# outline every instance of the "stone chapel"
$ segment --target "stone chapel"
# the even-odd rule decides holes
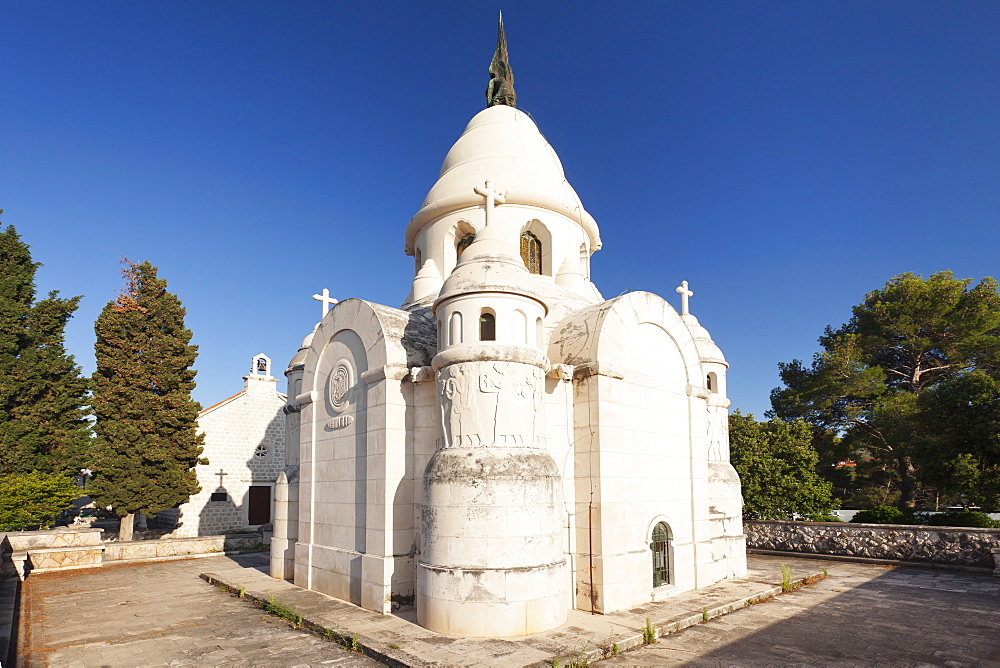
[[[255,528],[271,523],[273,517],[274,489],[277,477],[285,466],[285,418],[283,413],[288,397],[276,391],[277,380],[271,373],[271,359],[262,353],[252,357],[249,373],[243,377],[244,390],[201,411],[198,416],[198,430],[206,436],[202,455],[210,463],[197,465],[195,469],[201,489],[184,504],[173,510],[158,513],[158,520],[175,524],[174,535],[186,537],[223,534],[228,531]]]
[[[602,247],[598,226],[566,179],[558,156],[528,115],[517,109],[502,22],[484,109],[473,117],[445,157],[438,179],[404,230],[405,251],[415,259],[410,292],[400,309],[351,298],[332,305],[292,359],[288,368],[286,468],[278,477],[270,574],[381,613],[414,606],[418,624],[439,633],[472,637],[519,636],[559,627],[572,607],[604,614],[746,574],[740,481],[729,461],[725,357],[687,307],[692,292],[682,282],[680,313],[658,295],[636,291],[606,301],[590,279],[591,255]]]

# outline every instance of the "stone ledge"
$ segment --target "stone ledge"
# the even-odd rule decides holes
[[[201,573],[201,579],[263,607],[268,602],[280,603],[295,614],[301,627],[346,646],[355,639],[362,653],[390,666],[420,666],[441,665],[436,659],[418,656],[396,645],[390,645],[351,630],[352,617],[367,619],[372,614],[353,605],[316,592],[302,589],[284,581],[276,581],[256,571],[248,573],[235,570],[221,573]],[[752,586],[743,588],[742,595],[736,594],[699,611],[697,607],[687,606],[683,612],[651,623],[659,638],[771,598],[783,591],[782,586],[773,584],[775,580],[761,581],[748,576],[742,581]],[[573,627],[571,621],[561,629],[569,628],[570,633],[579,632],[580,649],[569,656],[560,654],[527,664],[539,668],[551,668],[557,661],[569,665],[584,665],[610,656],[609,648],[601,646],[598,634]],[[472,638],[457,639],[433,633],[413,624],[411,632],[421,637],[428,635],[461,641],[466,652],[475,651],[483,664],[489,665],[490,649],[498,641],[508,639]],[[645,644],[641,629],[615,641],[620,652]],[[793,589],[815,582],[826,576],[818,571],[789,582]],[[612,615],[597,615],[611,623],[622,623]],[[400,644],[408,644],[404,633],[397,632]],[[322,618],[322,611],[342,609]],[[343,621],[331,622],[326,620],[339,615]],[[649,614],[652,619],[658,615],[654,607]],[[545,632],[534,636],[545,637]]]
[[[311,632],[334,641],[345,647],[356,641],[360,653],[388,666],[399,668],[411,666],[428,666],[433,665],[399,649],[394,648],[385,643],[342,629],[332,628],[327,624],[310,619],[308,615],[302,615],[300,626]],[[222,577],[213,573],[203,573],[199,576],[210,584],[221,588],[264,609],[275,598],[251,591],[228,582]],[[288,608],[294,610],[294,605]]]

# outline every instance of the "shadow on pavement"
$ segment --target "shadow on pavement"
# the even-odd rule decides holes
[[[782,663],[829,664],[834,663],[967,665],[1000,660],[1000,579],[993,577],[898,568],[870,577],[832,574],[830,578],[808,588],[776,597],[773,601],[743,610],[660,641],[667,652],[673,644],[679,652],[671,655],[671,662],[698,665],[733,661],[742,664]],[[684,650],[685,645],[724,643],[748,624],[753,613],[773,616],[776,621],[742,638],[701,651]],[[760,626],[759,616],[752,625]]]

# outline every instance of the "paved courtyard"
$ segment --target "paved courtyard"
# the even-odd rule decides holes
[[[648,666],[681,664],[694,666],[787,664],[826,665],[901,665],[1000,666],[1000,578],[827,561],[830,578],[661,639],[656,643],[612,658],[606,663]]]
[[[197,576],[207,567],[219,569],[263,566],[267,556],[255,554],[229,558],[224,556],[28,576],[22,591],[20,666],[30,668],[47,666],[256,665],[292,666],[297,665],[379,666],[374,660],[343,650],[336,644],[300,630],[250,604],[212,586]]]
[[[787,562],[798,575],[827,569],[830,577],[810,586],[733,612],[606,660],[610,663],[634,665],[719,665],[810,664],[837,665],[914,664],[1000,666],[1000,578],[827,561],[754,556],[755,575],[745,583],[730,583],[710,594],[717,602],[729,592],[739,594]],[[265,576],[267,557],[263,554],[218,557],[30,576],[25,583],[22,628],[21,666],[246,665],[377,665],[373,661],[304,632],[205,582],[198,574],[210,571],[222,578],[301,595],[316,596]],[[373,637],[372,624],[396,634],[382,639],[410,650],[421,645],[436,649],[452,648],[450,664],[521,665],[524,651],[544,645],[538,637],[506,640],[460,640],[434,635],[397,616],[382,617],[333,601],[338,628],[350,630],[353,623],[363,637]],[[558,634],[565,645],[601,645],[594,629],[611,629],[629,619],[578,614]],[[663,615],[694,603],[676,596],[663,610],[639,609],[635,615]],[[416,657],[428,663],[439,660],[431,655]]]

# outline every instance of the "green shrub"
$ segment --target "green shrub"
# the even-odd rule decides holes
[[[819,513],[808,516],[808,521],[819,522],[843,522],[838,516],[826,513]]]
[[[74,499],[82,496],[82,491],[71,478],[60,475],[47,475],[35,472],[22,475],[8,475],[0,476],[0,531],[12,531],[48,528],[61,512],[71,506]]]
[[[884,524],[912,524],[913,520],[912,516],[905,514],[897,508],[889,506],[876,506],[870,509],[860,511],[851,519],[851,523]]]
[[[972,527],[981,528],[1000,528],[1000,521],[993,520],[986,513],[974,511],[958,511],[956,510],[927,516],[923,523],[930,526]]]

